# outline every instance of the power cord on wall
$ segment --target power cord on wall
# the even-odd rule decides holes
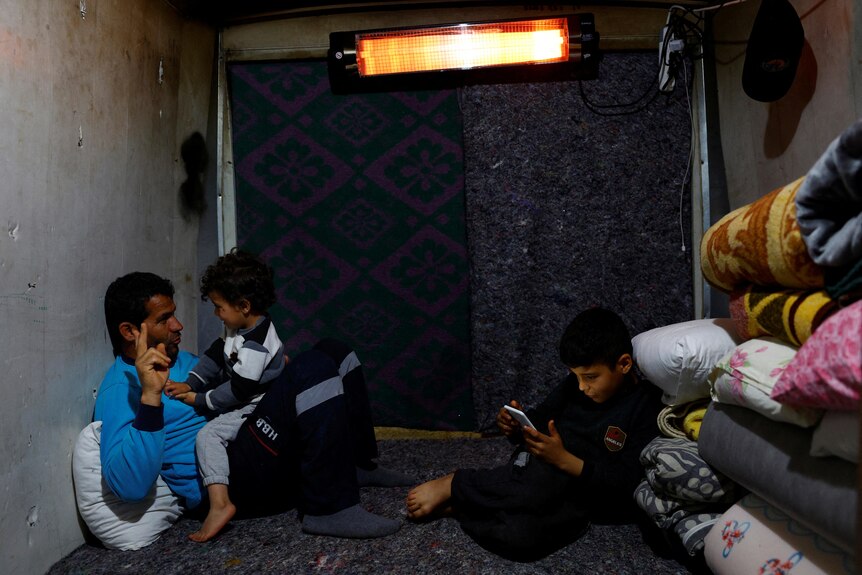
[[[686,250],[683,216],[683,202],[686,185],[689,175],[693,156],[695,132],[694,131],[694,118],[692,113],[691,98],[688,88],[688,83],[684,82],[686,93],[686,101],[690,120],[691,132],[689,151],[688,159],[686,163],[686,167],[683,178],[680,191],[678,216],[680,230],[681,242],[681,250],[684,254]],[[688,73],[685,60],[682,61],[684,78],[687,78]]]
[[[670,7],[665,25],[660,34],[658,66],[659,70],[654,79],[641,95],[630,102],[603,104],[590,100],[585,91],[583,83],[579,81],[579,88],[581,99],[590,111],[600,116],[620,116],[638,113],[651,104],[659,94],[669,95],[675,87],[680,76],[685,89],[685,99],[691,126],[690,147],[679,195],[678,218],[681,241],[681,252],[687,251],[683,218],[683,204],[686,186],[690,175],[693,156],[695,132],[689,81],[688,60],[703,58],[703,12],[720,9],[747,0],[732,0],[693,10],[683,6],[675,5]]]
[[[669,9],[665,25],[660,32],[659,47],[659,71],[658,75],[659,91],[669,93],[675,88],[677,78],[686,56],[692,58],[698,58],[702,56],[701,48],[703,39],[702,25],[703,17],[686,7],[675,5]]]
[[[690,9],[676,4],[669,9],[666,25],[661,31],[660,44],[660,59],[659,90],[663,92],[662,86],[673,88],[674,79],[672,75],[663,85],[661,67],[666,66],[669,74],[672,70],[674,65],[681,63],[685,79],[688,75],[685,59],[678,56],[684,47],[679,45],[684,42],[681,37],[667,33],[674,11],[683,11],[683,26],[694,33],[698,41],[698,45],[702,45],[703,33],[700,26],[703,20],[701,13],[721,9],[728,6],[742,3],[748,0],[731,0],[696,9]],[[694,120],[691,104],[691,96],[688,90],[688,84],[685,83],[687,102],[691,128],[691,139],[688,159],[680,193],[679,210],[679,220],[681,239],[681,251],[685,252],[686,250],[683,220],[683,201],[686,182],[689,176],[693,155],[695,133],[694,128]],[[691,22],[686,19],[686,14],[695,17],[695,22]],[[696,57],[702,57],[702,51]],[[676,24],[681,23],[677,19]]]
[[[682,253],[687,251],[683,218],[683,203],[686,187],[692,167],[695,134],[695,119],[693,115],[691,97],[689,90],[689,71],[687,65],[689,59],[693,60],[703,57],[703,18],[700,11],[718,9],[726,5],[746,0],[734,0],[695,10],[675,4],[669,9],[665,27],[661,30],[659,46],[659,72],[658,77],[659,91],[666,93],[672,92],[676,84],[677,77],[682,73],[682,78],[685,89],[685,98],[691,129],[689,152],[683,176],[679,195],[678,218]]]
[[[594,113],[601,116],[620,116],[632,114],[642,111],[658,96],[660,92],[655,90],[656,81],[654,80],[644,92],[634,100],[630,102],[621,103],[601,104],[591,101],[584,91],[583,82],[579,80],[579,88],[581,99],[589,110]],[[646,97],[650,98],[646,101],[641,103]],[[632,108],[634,106],[638,107]]]
[[[684,79],[688,78],[687,59],[683,56],[687,55],[693,59],[702,57],[703,30],[702,25],[704,18],[703,14],[710,11],[717,11],[728,6],[742,3],[748,0],[732,0],[719,2],[709,6],[693,9],[677,5],[672,6],[669,10],[665,26],[660,33],[659,54],[659,91],[668,92],[673,90],[677,74],[681,66]],[[689,177],[693,156],[695,133],[695,119],[693,115],[691,100],[687,82],[684,83],[691,128],[691,139],[688,159],[679,195],[679,222],[681,241],[681,251],[685,253],[686,249],[683,216],[683,202],[686,183]],[[689,47],[688,54],[684,52]],[[690,48],[695,47],[696,51]]]

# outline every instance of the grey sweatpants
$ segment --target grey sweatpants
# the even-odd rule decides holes
[[[227,444],[235,439],[240,428],[249,414],[258,406],[255,402],[238,408],[232,411],[221,414],[207,423],[198,433],[196,440],[196,452],[200,474],[204,485],[217,484],[229,485],[229,462],[227,452]]]

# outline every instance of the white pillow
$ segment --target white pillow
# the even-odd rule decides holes
[[[635,360],[639,368],[648,379],[663,390],[663,402],[668,405],[676,405],[711,396],[707,377],[717,362],[742,341],[737,334],[730,318],[692,320],[657,328],[636,335],[632,340]]]
[[[92,533],[109,549],[136,550],[152,543],[181,516],[182,510],[178,499],[170,490],[161,477],[141,502],[127,502],[118,498],[103,480],[100,456],[100,437],[102,421],[94,421],[80,432],[73,451],[72,467],[76,500],[82,518]]]
[[[860,417],[858,412],[838,411],[827,411],[819,423],[813,430],[810,455],[817,457],[835,456],[853,463],[858,463],[859,447],[859,437]]]

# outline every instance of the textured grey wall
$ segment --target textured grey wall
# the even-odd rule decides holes
[[[469,87],[461,91],[464,122],[468,240],[471,258],[474,397],[480,428],[491,430],[498,407],[512,398],[533,406],[567,371],[558,359],[557,342],[566,325],[579,311],[597,304],[618,311],[634,334],[653,327],[692,319],[690,228],[690,193],[684,179],[689,158],[690,126],[685,86],[679,83],[672,94],[651,99],[657,89],[652,81],[657,72],[656,53],[606,54],[597,81]],[[635,106],[599,107],[635,101],[643,94],[648,95]],[[629,115],[603,116],[642,108]],[[586,105],[580,87],[594,106]]]

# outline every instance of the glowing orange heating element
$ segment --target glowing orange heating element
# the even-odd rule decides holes
[[[565,18],[528,21],[453,25],[429,29],[361,33],[356,35],[356,57],[360,75],[365,76],[411,72],[433,71],[520,64],[562,62],[569,58],[568,24]]]

